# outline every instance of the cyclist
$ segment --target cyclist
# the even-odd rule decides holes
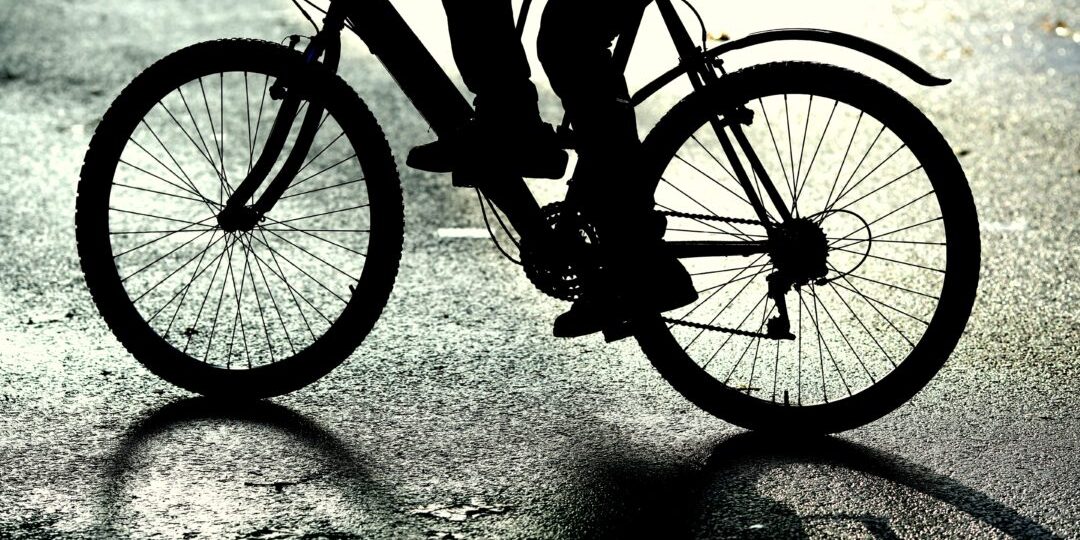
[[[568,196],[598,230],[605,269],[600,276],[589,276],[585,295],[555,321],[554,335],[571,338],[607,329],[637,312],[662,312],[689,304],[698,296],[684,267],[663,249],[664,219],[653,212],[654,200],[644,178],[639,177],[640,142],[636,128],[636,120],[623,73],[613,61],[609,47],[630,20],[639,16],[650,0],[549,0],[543,14],[537,48],[542,65],[574,126],[579,161]],[[437,172],[461,171],[497,159],[496,165],[525,177],[560,178],[565,170],[567,155],[559,148],[553,129],[541,120],[528,61],[515,28],[511,0],[444,0],[455,60],[467,86],[475,95],[476,119],[456,136],[417,147],[409,154],[410,167]]]

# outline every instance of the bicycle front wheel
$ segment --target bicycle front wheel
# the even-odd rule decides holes
[[[976,210],[963,171],[946,141],[920,111],[892,90],[858,73],[828,65],[792,62],[757,66],[730,75],[683,101],[665,116],[645,141],[646,151],[659,182],[656,194],[657,209],[670,215],[665,241],[769,242],[768,252],[746,257],[699,257],[683,259],[701,295],[697,303],[642,323],[636,338],[653,364],[676,389],[700,407],[721,418],[750,429],[832,433],[863,425],[895,409],[918,392],[943,365],[962,333],[974,301],[979,269],[979,240]],[[785,295],[793,340],[767,338],[769,321],[779,316],[780,307],[768,296],[769,278],[780,264],[796,267],[813,254],[813,242],[774,242],[769,231],[782,221],[754,172],[751,179],[771,214],[764,224],[734,174],[737,163],[751,172],[749,153],[756,154],[806,238],[820,238],[826,276],[805,280]],[[733,160],[724,152],[715,131],[716,121],[740,123],[751,148],[737,147]],[[726,119],[724,114],[740,110],[753,115]]]
[[[81,263],[90,292],[104,318],[121,343],[151,371],[174,384],[205,395],[254,398],[283,394],[311,383],[341,363],[369,333],[387,300],[396,275],[402,245],[403,211],[399,179],[383,133],[360,99],[341,79],[320,65],[304,65],[300,54],[279,45],[248,40],[222,40],[190,46],[159,61],[137,77],[112,105],[94,134],[81,174],[76,211],[76,233]],[[259,223],[239,229],[218,222],[226,201],[258,160],[277,115],[282,91],[301,97],[300,119],[306,110],[324,110],[316,137],[289,188]],[[256,195],[256,199],[291,151],[301,122],[295,121],[279,161]]]

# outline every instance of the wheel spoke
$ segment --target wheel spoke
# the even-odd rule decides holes
[[[213,247],[213,243],[199,253],[189,259],[182,265],[178,267],[141,294],[132,301],[133,305],[137,303],[143,298],[153,291],[159,286],[186,267],[192,262],[203,255],[205,251]],[[123,282],[140,273],[162,259],[194,241],[195,239],[188,242],[151,263],[125,278],[121,280]],[[217,241],[221,241],[220,237]]]
[[[141,172],[189,194],[199,198],[193,200],[205,203],[212,211],[214,206],[220,206],[215,202],[207,199],[194,191],[182,186],[176,184],[162,177],[130,163],[122,159],[121,158],[118,162]],[[166,168],[171,173],[176,176],[172,171]],[[137,142],[135,144],[141,148]],[[114,186],[119,184],[114,182]]]
[[[202,149],[200,151],[211,166],[215,175],[218,179],[219,187],[225,186],[226,182],[218,162],[214,161],[213,156],[199,126],[199,124],[194,115],[183,92],[182,87],[176,89],[180,98],[202,144]],[[175,123],[184,133],[194,145],[194,141],[188,133],[174,116],[169,112]]]
[[[192,144],[196,150],[207,162],[211,167],[217,177],[222,180],[220,171],[217,164],[210,155],[209,149],[205,142],[202,142],[203,146],[199,145],[167,106],[159,100],[158,104],[167,114],[176,126]],[[184,105],[201,141],[202,136],[197,123],[194,119],[189,108],[187,108],[186,99]],[[177,89],[183,101],[182,89]]]
[[[856,165],[851,174],[839,191],[836,201],[831,201],[828,197],[826,200],[825,211],[827,212],[841,198],[847,193],[847,189],[851,182],[854,178],[877,143],[880,139],[886,127],[883,125],[864,154]],[[888,161],[892,156],[891,156],[884,161]],[[902,146],[897,152],[903,148]],[[878,170],[875,167],[874,171]]]
[[[853,240],[852,242],[840,247],[849,247],[853,245],[870,241],[877,242],[888,242],[890,241],[880,239],[888,236],[920,227],[943,220],[943,216],[938,217],[923,221],[919,223],[877,235],[870,238],[858,240]],[[829,238],[830,242],[830,247],[837,242],[848,240],[854,232],[844,237],[838,238]],[[904,243],[923,244],[922,242],[892,241],[895,242]],[[935,245],[946,245],[943,243],[925,243]]]
[[[839,103],[838,101],[834,101],[834,105],[827,120],[821,136],[817,144],[813,155],[811,159],[801,185],[796,185],[794,197],[793,207],[797,210],[800,197],[808,182],[814,165],[816,162],[823,143],[830,127]],[[795,216],[798,216],[797,211]]]
[[[183,179],[166,166],[155,156],[131,137],[128,139],[156,162],[171,173],[179,180],[191,189],[194,194],[198,197],[205,200],[207,207],[213,211],[212,203],[200,192],[184,169],[180,165],[176,159],[149,125],[143,119],[142,123],[152,135],[168,156],[183,176]]]
[[[863,253],[842,248],[831,248],[834,250],[871,258],[887,262],[890,262],[903,265],[944,274],[946,270],[934,268],[919,264],[881,256],[867,253]]]
[[[259,109],[256,118],[256,124],[254,133],[251,139],[251,148],[249,152],[249,159],[248,174],[250,174],[253,167],[254,158],[253,158],[255,146],[257,145],[259,132],[260,131],[262,115],[264,110],[265,98],[267,94],[268,82],[269,76],[267,75],[264,79],[264,84],[260,99]]]
[[[346,134],[343,130],[339,135],[334,138],[331,142],[326,145],[308,161],[296,172],[298,174],[303,171],[327,151],[339,140]],[[321,121],[316,131],[316,134],[320,128],[321,130],[322,123]],[[325,115],[322,121],[325,121],[326,117]]]
[[[215,269],[208,284],[199,308],[197,311],[195,319],[190,328],[197,328],[206,305],[209,299],[211,292],[216,281],[222,264],[225,260],[225,254],[235,241],[233,241],[224,247],[221,252],[217,257],[217,261],[215,264]],[[186,353],[189,347],[194,334],[189,334],[182,351]],[[211,342],[212,340],[213,332],[216,327],[216,316],[215,323],[211,330]],[[222,284],[224,288],[224,280]]]
[[[844,305],[852,315],[867,335],[874,343],[884,356],[890,363],[894,369],[898,366],[897,365],[889,354],[859,316],[839,292],[834,284],[829,283],[829,287],[837,297]]]
[[[822,300],[821,307],[833,325],[842,339],[852,353],[853,357],[858,361],[870,379],[872,384],[876,384],[876,380],[863,361],[860,354],[856,350],[831,313]],[[816,288],[812,288],[812,294],[817,297]],[[835,366],[839,374],[839,366]]]
[[[252,292],[256,300],[256,304],[259,314],[259,318],[262,325],[264,335],[266,340],[267,348],[271,358],[271,362],[276,362],[272,341],[269,334],[269,330],[267,325],[263,305],[258,290],[258,284],[251,266],[259,265],[257,258],[254,265],[250,265],[246,264],[248,272],[248,276],[252,285]],[[248,243],[244,242],[241,235],[241,243],[245,250],[246,255],[255,252]]]
[[[894,215],[899,212],[908,208],[936,192],[932,190],[919,196],[907,203],[875,219],[862,227],[856,229],[840,238],[840,240],[845,240],[856,234],[860,231],[868,228]]]
[[[295,302],[298,297],[301,300],[319,315],[323,320],[332,325],[333,321],[322,312],[317,306],[290,283],[285,275],[283,270],[278,262],[279,257],[284,260],[291,266],[295,268],[311,280],[331,294],[337,296],[334,292],[317,280],[309,275],[282,255],[277,253],[273,248],[270,248],[264,235],[263,239],[254,238],[266,247],[278,269],[277,273],[270,267],[268,263],[260,258],[256,252],[255,258],[263,263],[271,272],[289,291]],[[303,311],[297,302],[296,306],[309,331],[313,340],[317,339],[314,332]],[[339,299],[347,303],[344,299],[339,297]]]
[[[207,233],[212,231],[205,231],[185,242],[151,262],[125,277],[121,278],[122,283],[139,274],[164,259],[196,241]]]
[[[270,218],[266,218],[270,223],[277,225],[282,225],[292,232],[298,232],[338,248],[359,256],[367,257],[367,254],[353,249],[331,240],[324,238],[309,231],[295,228],[285,223],[279,222]],[[259,229],[266,229],[260,225]]]
[[[310,194],[326,190],[338,188],[364,181],[367,179],[363,177],[329,186],[314,189],[290,195],[285,195],[280,198],[281,200]]]
[[[760,271],[752,275],[731,281],[721,286],[719,290],[739,280],[745,280],[746,282],[732,297],[728,302],[707,324],[709,326],[714,325],[719,318],[727,309],[731,307],[737,299],[749,286],[753,281],[754,278],[766,272],[767,271]],[[705,328],[702,328],[695,337],[684,347],[684,351],[688,350],[704,333]],[[742,323],[739,324],[740,328]]]
[[[785,179],[785,184],[792,196],[793,204],[795,200],[795,192],[790,178],[784,165],[779,146],[769,118],[767,109],[764,105],[763,100],[759,98],[758,102],[763,114],[774,149],[775,155],[781,171]],[[760,192],[759,197],[760,200]]]
[[[922,324],[926,326],[930,326],[930,323],[920,318],[910,314],[898,308],[861,292],[852,286],[849,281],[845,279],[844,281],[850,286],[838,285],[839,287],[854,293],[863,298],[864,301],[870,302],[887,308]]]
[[[735,333],[728,333],[728,334],[725,340],[702,366],[702,370],[706,369],[730,341],[735,337]],[[767,299],[768,295],[766,292],[760,298],[754,306],[747,313],[743,320],[739,322],[736,328],[741,329],[742,327],[754,312],[756,312],[758,307]],[[727,380],[725,380],[725,385],[730,378],[730,373]]]
[[[859,115],[856,121],[842,159],[836,175],[825,199],[826,201],[826,207],[831,200],[836,188],[839,183],[839,179],[843,172],[844,166],[846,163],[862,120],[864,116],[864,112],[860,111]]]
[[[312,276],[283,254],[272,248],[268,242],[261,242],[272,254],[276,254],[276,257],[284,261],[307,277],[316,284],[328,292],[339,300],[344,304],[348,303],[346,300],[319,280]]]
[[[279,221],[275,222],[280,225],[297,221],[305,220],[345,212],[366,208],[370,206],[369,204],[362,205],[334,210],[310,215],[294,218]]]
[[[902,144],[858,181],[845,190],[843,190],[831,204],[826,206],[826,210],[822,213],[828,213],[845,197],[856,189],[902,150],[906,148],[906,144]],[[906,173],[893,181],[898,181],[920,169],[922,165]],[[863,197],[861,197],[852,203],[843,207],[845,209],[849,207],[853,204],[877,192],[877,189]]]
[[[294,182],[288,187],[284,193],[287,193],[298,186],[303,184],[347,162],[357,157],[355,153],[339,161],[299,181]]]
[[[311,336],[313,342],[316,338],[312,328],[297,299],[298,294],[285,277],[284,272],[280,264],[277,260],[276,254],[268,248],[267,250],[270,254],[275,266],[278,271],[276,275],[271,267],[271,273],[278,277],[288,290],[295,306]],[[261,229],[259,233],[262,238],[263,243],[268,246],[270,245],[266,240],[265,234]],[[304,297],[306,303],[314,308],[313,304]],[[325,319],[327,317],[319,313]],[[316,313],[319,310],[315,309]]]
[[[184,232],[192,232],[199,231],[203,232],[217,230],[217,227],[207,227],[195,229],[193,228],[213,219],[213,216],[205,219],[201,222],[188,225],[180,229],[173,231],[168,231],[159,237],[124,251],[114,256],[114,260],[133,252],[146,247],[176,234]],[[145,233],[152,233],[156,234],[164,231],[148,231]],[[113,234],[133,234],[131,233],[110,233]]]

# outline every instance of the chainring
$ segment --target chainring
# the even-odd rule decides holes
[[[539,238],[522,238],[522,264],[527,277],[542,292],[559,300],[574,301],[580,297],[584,288],[583,274],[600,271],[599,258],[596,249],[599,238],[595,228],[578,210],[567,211],[568,206],[560,201],[543,207],[541,211],[544,222],[552,233]],[[682,326],[743,336],[776,339],[763,333],[703,324],[667,318],[661,318],[668,325]],[[709,215],[667,211],[657,213],[665,217],[678,217],[696,220],[739,224],[758,225],[758,221]]]
[[[569,206],[561,202],[556,202],[541,208],[543,223],[552,233],[532,238],[527,237],[522,239],[522,264],[527,277],[543,293],[560,300],[574,301],[581,297],[584,287],[583,274],[594,273],[598,268],[596,249],[598,237],[595,227],[577,210],[568,210]]]

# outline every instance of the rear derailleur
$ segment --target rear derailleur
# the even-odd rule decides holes
[[[822,283],[828,272],[827,258],[828,244],[826,237],[820,226],[811,220],[804,218],[797,218],[789,221],[770,231],[770,244],[769,255],[776,271],[767,276],[769,297],[775,304],[778,315],[767,322],[766,337],[770,339],[785,340],[793,340],[796,336],[790,331],[790,322],[785,296],[791,290],[799,291],[803,287],[813,283]]]

